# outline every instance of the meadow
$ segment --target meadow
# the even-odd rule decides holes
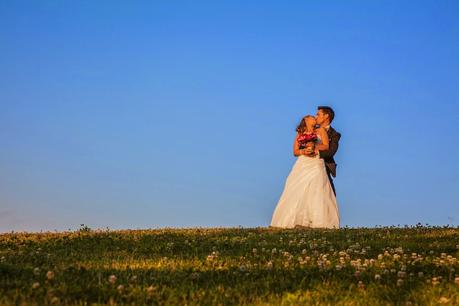
[[[85,226],[76,231],[32,233],[18,232],[0,234],[0,305],[97,305],[101,304],[158,305],[230,305],[239,304],[262,305],[459,305],[459,227],[438,227],[417,225],[409,227],[343,228],[337,230],[317,229],[281,229],[261,227],[253,228],[170,228],[143,230],[93,230]]]

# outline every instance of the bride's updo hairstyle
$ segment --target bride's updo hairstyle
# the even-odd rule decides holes
[[[297,127],[296,130],[299,134],[303,134],[306,130],[306,119],[309,118],[314,118],[315,120],[315,117],[311,115],[307,115],[303,117]]]

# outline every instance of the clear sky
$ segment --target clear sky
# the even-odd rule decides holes
[[[337,156],[337,196],[342,226],[413,225],[419,222],[434,225],[459,225],[459,1],[361,1],[0,1],[0,231],[79,229],[81,223],[93,228],[121,228],[267,226],[295,159],[292,150],[295,128],[302,116],[315,113],[318,105],[331,105],[337,114],[333,125],[342,135]]]

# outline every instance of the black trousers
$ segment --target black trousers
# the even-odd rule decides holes
[[[327,175],[328,177],[333,191],[336,197],[335,185],[334,187],[334,185],[332,177],[328,168],[326,169]]]

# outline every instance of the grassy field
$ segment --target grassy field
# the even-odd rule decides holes
[[[47,304],[70,305],[115,304],[227,305],[236,304],[283,305],[459,305],[459,228],[414,226],[416,227],[343,228],[338,230],[251,228],[202,228],[108,231],[94,230],[84,227],[77,231],[37,233],[9,233],[0,235],[0,305],[40,305]]]

